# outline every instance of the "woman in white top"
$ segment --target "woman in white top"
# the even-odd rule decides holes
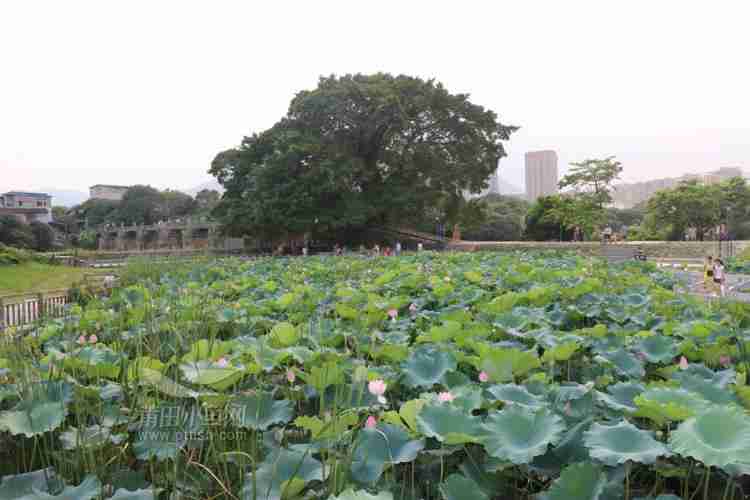
[[[725,269],[723,263],[721,259],[715,259],[714,264],[713,275],[714,281],[719,288],[722,298],[725,294],[725,284],[726,280]]]

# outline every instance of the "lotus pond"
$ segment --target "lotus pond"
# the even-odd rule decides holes
[[[211,261],[131,271],[111,296],[70,308],[67,318],[43,322],[29,332],[5,332],[0,351],[0,499],[317,499],[350,500],[429,499],[462,500],[536,498],[552,500],[742,498],[750,468],[750,391],[746,379],[750,338],[750,312],[744,303],[702,303],[673,293],[673,278],[647,263],[613,265],[564,254],[426,253],[395,258],[331,257]]]

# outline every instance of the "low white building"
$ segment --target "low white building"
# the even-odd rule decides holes
[[[52,212],[52,198],[49,194],[14,191],[10,191],[0,195],[0,215],[12,215],[27,223],[36,222],[49,223],[53,221]]]

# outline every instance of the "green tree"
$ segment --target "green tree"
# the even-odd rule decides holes
[[[703,240],[706,232],[720,223],[721,219],[721,190],[719,185],[705,185],[695,181],[681,182],[676,188],[660,191],[650,198],[647,204],[647,212],[651,216],[650,220],[664,226],[669,226],[669,239],[682,239],[687,229],[694,229],[698,240]]]
[[[167,218],[182,217],[191,215],[197,208],[197,202],[189,195],[180,191],[167,189],[161,192],[161,198],[160,215]]]
[[[452,94],[436,81],[387,74],[359,75],[321,78],[316,89],[299,92],[291,103],[287,115],[271,129],[244,139],[239,148],[220,153],[214,160],[210,170],[226,190],[215,212],[232,232],[277,236],[305,231],[335,230],[353,226],[378,225],[424,218],[429,209],[465,191],[478,192],[487,187],[487,181],[505,152],[502,143],[516,128],[499,123],[495,113],[470,102],[466,94]]]
[[[579,163],[571,163],[571,168],[568,174],[562,178],[559,184],[560,189],[569,188],[577,193],[585,193],[589,195],[594,203],[601,209],[612,201],[611,193],[613,189],[613,182],[618,179],[623,166],[611,156],[603,159],[588,159]]]
[[[117,214],[119,203],[115,201],[95,199],[90,199],[85,202],[71,209],[78,219],[84,221],[84,225],[91,227],[95,227],[102,224],[118,222]]]
[[[32,248],[37,251],[47,251],[52,249],[55,244],[55,233],[51,226],[45,223],[37,222],[32,222],[29,226],[33,239]]]
[[[559,204],[559,196],[555,195],[553,196],[547,196],[538,198],[531,206],[526,217],[525,231],[524,235],[525,239],[533,241],[547,241],[564,239],[568,239],[569,235],[563,234],[563,226],[556,217],[549,215]]]
[[[164,212],[165,208],[164,197],[162,193],[151,186],[137,185],[129,188],[124,194],[116,209],[115,221],[127,224],[143,224],[150,225],[167,216]]]
[[[34,238],[30,226],[22,222],[14,216],[8,215],[0,215],[0,243],[10,246],[22,248],[32,248],[34,244]]]
[[[463,239],[471,241],[517,241],[522,240],[525,226],[525,218],[530,206],[527,201],[516,197],[506,196],[491,193],[483,198],[485,216],[479,227],[467,229],[463,235]]]
[[[217,190],[204,189],[199,192],[195,195],[195,200],[198,210],[204,212],[209,213],[218,205],[221,195]]]
[[[569,234],[573,231],[575,227],[579,227],[584,234],[591,234],[597,226],[603,223],[604,219],[604,212],[599,204],[599,198],[592,193],[579,193],[571,196],[560,195],[552,197],[552,204],[546,215],[550,221],[561,226],[564,234]]]

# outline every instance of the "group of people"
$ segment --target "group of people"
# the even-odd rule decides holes
[[[403,247],[400,241],[397,241],[393,247],[387,246],[382,247],[378,244],[375,244],[370,251],[363,245],[360,245],[359,250],[359,254],[367,254],[369,253],[376,256],[399,256],[403,251]],[[344,254],[346,250],[342,245],[336,243],[333,247],[333,255],[340,256]],[[301,254],[306,257],[309,253],[308,245],[306,243],[301,250]],[[417,245],[417,252],[424,250],[423,244],[420,241]],[[283,253],[280,249],[279,254]]]
[[[726,274],[723,262],[719,257],[715,259],[711,256],[707,256],[704,266],[704,283],[706,291],[713,294],[717,292],[723,297],[726,293]]]

